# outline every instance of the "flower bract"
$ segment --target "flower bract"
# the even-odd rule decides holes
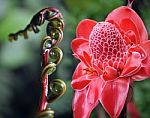
[[[78,24],[76,32],[76,38],[72,42],[72,48],[75,58],[79,59],[80,61],[74,72],[72,82],[71,84],[73,89],[75,90],[75,93],[73,101],[73,106],[74,118],[89,118],[92,111],[100,102],[103,107],[109,115],[113,118],[118,118],[125,104],[127,97],[129,89],[130,84],[136,81],[140,81],[145,79],[150,76],[150,42],[148,39],[148,34],[143,22],[134,10],[127,6],[121,6],[111,12],[103,22],[97,22],[93,20],[87,19],[83,20]]]

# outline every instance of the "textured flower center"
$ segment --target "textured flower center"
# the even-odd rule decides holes
[[[102,69],[107,71],[108,66],[109,67],[111,67],[111,69],[109,68],[108,71],[112,69],[118,70],[122,70],[124,65],[126,52],[127,48],[127,44],[126,46],[125,41],[122,36],[120,32],[116,27],[116,26],[108,22],[99,22],[94,26],[92,31],[90,35],[89,42],[89,46],[93,59],[93,64],[99,65],[97,64],[102,64]]]

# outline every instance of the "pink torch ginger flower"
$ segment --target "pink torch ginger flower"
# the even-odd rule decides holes
[[[130,7],[126,6],[121,6],[113,11],[109,14],[104,22],[97,22],[92,20],[86,19],[80,22],[77,28],[76,34],[76,38],[72,42],[72,48],[75,57],[81,61],[78,65],[73,75],[73,79],[71,84],[73,89],[75,90],[75,93],[73,101],[73,106],[74,118],[89,118],[92,111],[100,102],[108,114],[113,118],[117,118],[120,114],[126,101],[129,89],[129,85],[134,81],[140,81],[145,79],[150,76],[150,40],[149,42],[146,29],[141,19]]]

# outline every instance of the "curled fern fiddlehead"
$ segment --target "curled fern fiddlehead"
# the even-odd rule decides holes
[[[64,27],[64,23],[62,19],[62,16],[58,9],[57,9],[53,7],[47,7],[49,8],[45,8],[41,10],[36,14],[34,15],[30,22],[23,30],[19,30],[18,32],[9,34],[9,39],[10,41],[17,40],[18,38],[18,36],[22,36],[23,35],[25,39],[28,39],[28,31],[33,31],[34,33],[38,33],[40,31],[38,27],[39,26],[43,25],[45,21],[45,20],[49,22],[50,24],[54,24],[50,22],[54,22],[57,18],[58,19],[62,20],[61,24],[62,23],[61,27]],[[51,20],[55,19],[54,20],[54,21]],[[49,32],[49,30],[46,31]]]
[[[55,79],[51,81],[49,87],[50,90],[48,96],[49,94],[48,98],[48,102],[50,103],[54,101],[56,99],[60,97],[64,94],[66,90],[66,86],[64,82],[61,80],[59,79]]]
[[[22,36],[23,35],[26,40],[28,37],[28,31],[34,31],[32,32],[37,33],[40,31],[38,27],[44,24],[45,20],[49,22],[48,23],[46,30],[47,36],[44,37],[41,42],[41,46],[42,62],[41,83],[42,85],[42,92],[40,106],[40,112],[37,117],[40,118],[53,118],[54,114],[54,111],[47,107],[47,104],[52,102],[64,94],[66,90],[66,85],[62,80],[58,79],[51,80],[50,83],[48,83],[49,75],[53,74],[53,72],[57,70],[55,69],[62,59],[63,55],[62,51],[59,47],[58,49],[58,45],[62,40],[63,36],[64,22],[61,14],[58,9],[52,7],[46,8],[45,8],[41,10],[36,14],[33,17],[30,22],[25,28],[24,30],[21,30],[15,33],[13,33],[9,34],[9,39],[10,41],[17,40],[18,38],[18,36]]]

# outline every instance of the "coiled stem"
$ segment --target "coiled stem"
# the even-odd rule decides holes
[[[47,113],[47,116],[53,117],[53,116],[52,112],[47,112],[44,111],[47,107],[47,104],[52,102],[54,101],[65,93],[66,89],[66,85],[63,81],[59,79],[56,79],[52,80],[48,85],[48,75],[51,75],[55,71],[57,66],[60,62],[62,60],[63,54],[61,49],[57,47],[60,42],[61,42],[63,35],[63,31],[62,31],[64,27],[64,23],[60,14],[58,15],[58,13],[54,13],[54,11],[53,10],[53,18],[50,17],[46,19],[49,21],[49,22],[47,26],[46,33],[47,31],[47,36],[44,37],[41,43],[42,54],[43,56],[43,60],[42,64],[43,68],[41,75],[41,80],[43,88],[43,94],[41,100],[40,111],[42,111],[39,115],[43,113],[43,110],[45,114],[46,113]],[[55,17],[56,14],[58,17]],[[52,14],[48,14],[51,16]],[[48,86],[49,84],[49,88]]]
[[[47,36],[44,37],[41,42],[41,43],[42,64],[41,81],[42,87],[42,92],[39,111],[40,111],[37,117],[38,118],[53,118],[54,116],[54,111],[49,108],[47,108],[47,104],[52,102],[54,101],[65,93],[66,89],[66,85],[62,80],[58,79],[51,80],[50,83],[48,83],[49,75],[53,74],[53,72],[57,70],[56,69],[57,66],[60,62],[62,60],[63,54],[62,50],[59,47],[58,49],[58,45],[62,40],[63,36],[63,32],[64,24],[62,16],[58,9],[52,7],[46,8],[45,8],[41,10],[36,14],[33,17],[30,22],[26,27],[24,30],[21,30],[15,33],[13,33],[9,34],[9,39],[10,41],[17,40],[19,35],[20,36],[23,35],[26,40],[28,37],[27,31],[34,31],[34,33],[38,33],[40,31],[38,28],[39,25],[40,27],[43,23],[44,25],[45,20],[49,22],[48,23],[46,30]]]
[[[62,25],[61,26],[63,29],[64,27],[64,23],[62,19],[62,16],[58,9],[57,9],[53,7],[47,7],[49,8],[45,8],[41,10],[33,16],[33,17],[30,22],[23,30],[19,30],[18,32],[9,34],[9,41],[16,41],[18,38],[18,36],[24,36],[25,39],[28,39],[28,31],[33,31],[34,33],[38,33],[40,31],[38,27],[39,26],[43,25],[45,21],[45,20],[49,22],[51,24],[55,24],[55,25],[57,28],[56,23],[56,19],[58,19],[58,21],[61,20],[61,24],[59,21],[58,23]],[[50,30],[46,31],[49,32],[49,31]],[[53,22],[55,23],[52,23]]]

